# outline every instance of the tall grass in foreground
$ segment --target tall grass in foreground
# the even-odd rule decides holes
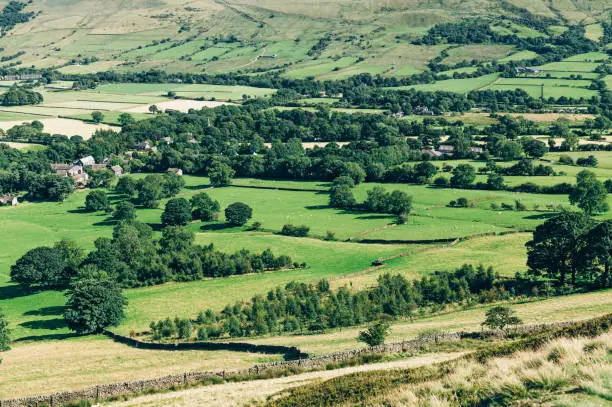
[[[599,399],[601,405],[612,401],[612,334],[608,333],[593,339],[585,338],[562,338],[551,341],[538,350],[518,352],[509,357],[494,358],[482,364],[472,360],[460,360],[446,377],[422,383],[402,386],[381,396],[368,401],[366,405],[379,406],[465,406],[488,405],[537,405],[541,403],[559,401],[567,396],[593,399],[593,405],[598,405],[595,400]]]
[[[541,398],[555,398],[563,395],[589,397],[605,402],[612,401],[611,388],[612,335],[608,333],[612,325],[612,313],[591,320],[537,334],[509,343],[501,343],[472,353],[460,358],[422,368],[350,374],[323,382],[295,388],[269,401],[267,405],[276,407],[361,405],[368,406],[446,406],[530,405],[539,404]]]

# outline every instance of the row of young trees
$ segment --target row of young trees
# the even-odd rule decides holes
[[[385,274],[379,277],[377,286],[369,290],[353,291],[345,287],[331,291],[328,281],[322,280],[316,284],[293,282],[270,291],[264,296],[254,296],[249,303],[243,301],[227,306],[220,312],[209,310],[200,313],[196,319],[189,321],[189,329],[179,334],[179,326],[185,326],[186,320],[178,319],[174,322],[170,319],[154,322],[150,325],[155,340],[177,336],[182,339],[191,339],[195,330],[200,340],[225,336],[234,337],[253,336],[286,332],[318,332],[328,328],[346,327],[387,318],[409,318],[427,308],[437,308],[449,303],[482,303],[509,298],[514,295],[533,295],[534,282],[525,279],[503,280],[490,269],[465,265],[451,272],[438,272],[418,280],[410,281],[400,275]]]

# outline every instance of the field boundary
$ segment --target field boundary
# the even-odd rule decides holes
[[[249,343],[233,342],[189,342],[161,343],[141,341],[135,338],[125,336],[108,331],[104,331],[104,334],[110,337],[115,341],[126,345],[141,349],[174,351],[187,350],[206,350],[210,351],[219,350],[226,350],[238,352],[246,352],[270,354],[282,354],[293,359],[304,359],[309,357],[309,355],[299,350],[299,348],[279,345],[258,345]]]
[[[512,234],[528,233],[533,231],[531,230],[511,230],[513,231],[493,232],[488,232],[479,234],[469,235],[460,237],[418,240],[407,240],[397,239],[393,240],[377,239],[368,239],[356,240],[355,242],[362,244],[424,244],[447,243],[454,243],[453,245],[462,241],[470,240],[482,237],[502,236]]]
[[[319,370],[368,355],[404,353],[428,345],[451,341],[458,341],[464,338],[482,337],[491,334],[486,332],[470,332],[460,331],[452,333],[442,333],[404,341],[347,351],[331,353],[321,356],[291,361],[284,361],[259,364],[247,369],[222,371],[203,371],[187,372],[155,378],[93,386],[82,390],[59,392],[53,394],[12,399],[0,400],[0,407],[28,407],[46,405],[50,407],[59,406],[84,400],[94,402],[124,396],[134,396],[145,392],[168,391],[183,387],[209,384],[221,380],[245,381],[268,377],[275,373],[289,375],[301,373],[307,370]],[[551,329],[572,327],[581,324],[597,323],[597,321],[612,318],[611,313],[585,321],[569,321],[546,324],[527,325],[515,327],[512,331],[516,333],[537,333]]]

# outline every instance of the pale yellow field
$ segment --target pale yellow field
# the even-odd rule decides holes
[[[213,101],[180,100],[174,100],[172,101],[168,101],[155,104],[160,110],[165,111],[166,109],[177,110],[183,112],[187,112],[191,109],[199,110],[203,108],[213,108],[225,105],[234,105],[234,104],[225,102]],[[150,105],[143,105],[133,108],[125,109],[126,112],[139,113],[149,113],[149,109]]]
[[[54,392],[85,388],[99,384],[151,378],[191,371],[220,370],[246,368],[258,363],[282,359],[280,355],[269,355],[222,351],[183,351],[179,352],[144,350],[130,347],[117,343],[105,336],[76,338],[68,340],[13,345],[13,349],[1,355],[3,359],[0,370],[0,399],[53,393]]]
[[[60,118],[50,118],[48,119],[42,119],[38,120],[44,125],[44,132],[52,134],[60,134],[69,136],[78,135],[88,140],[97,130],[120,130],[119,127],[102,124],[95,125],[82,122],[83,121]],[[25,121],[12,121],[0,122],[0,129],[7,130],[17,125],[19,125],[32,122],[32,120],[27,120]]]

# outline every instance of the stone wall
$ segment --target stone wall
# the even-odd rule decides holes
[[[427,344],[443,341],[459,340],[462,335],[458,333],[439,335],[355,350],[333,353],[318,357],[260,364],[254,366],[248,369],[224,371],[212,371],[188,372],[156,378],[94,386],[83,390],[67,392],[61,392],[49,395],[6,400],[0,400],[0,407],[35,407],[45,405],[55,407],[82,400],[94,401],[128,395],[133,395],[152,390],[168,390],[182,386],[195,385],[209,379],[224,379],[256,377],[267,372],[281,371],[289,369],[310,370],[323,369],[331,363],[338,363],[369,354],[384,354],[401,353],[417,349]],[[134,339],[115,335],[114,338],[124,343],[129,339],[130,344],[136,346],[140,344],[153,345],[167,345],[177,350],[172,344],[155,344],[138,341]],[[170,349],[157,347],[153,349]],[[251,344],[246,345],[255,346]]]
[[[134,347],[143,349],[176,351],[179,350],[226,350],[240,352],[260,353],[269,354],[281,354],[290,359],[307,358],[309,355],[302,352],[296,347],[269,345],[257,345],[249,343],[231,342],[188,342],[166,343],[148,342],[129,337],[124,336],[108,331],[103,332],[112,338],[116,341]]]
[[[329,364],[345,362],[362,356],[374,354],[396,354],[418,349],[426,345],[448,341],[457,341],[463,338],[488,336],[492,332],[465,332],[443,333],[400,342],[386,344],[354,350],[331,353],[323,356],[259,364],[247,369],[237,370],[188,372],[161,377],[134,381],[99,385],[82,390],[67,392],[61,392],[49,395],[6,400],[0,400],[0,407],[38,407],[44,405],[55,407],[82,400],[88,400],[92,402],[122,396],[134,395],[148,391],[159,390],[169,390],[183,386],[196,385],[211,379],[228,379],[245,380],[269,373],[280,372],[290,369],[303,370],[316,370],[325,369]],[[519,326],[513,329],[516,333],[532,333],[558,327],[564,327],[578,324],[575,322],[564,322],[559,323]],[[157,344],[144,342],[110,333],[115,340],[135,346],[165,345],[149,349],[196,349],[177,346],[173,344]],[[244,352],[245,346],[257,347],[262,350],[271,347],[249,344],[238,344]],[[280,347],[272,347],[276,348],[297,349],[300,355],[305,355],[296,348]],[[215,343],[221,346],[234,345],[229,343]],[[210,346],[214,342],[205,342],[206,346]],[[196,343],[182,345],[196,345]],[[218,347],[217,349],[230,349]]]

